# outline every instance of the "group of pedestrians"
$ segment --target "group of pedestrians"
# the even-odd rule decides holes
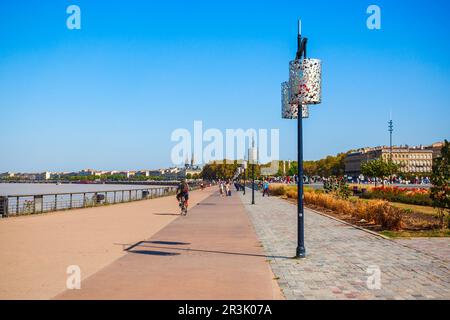
[[[230,181],[220,181],[219,183],[219,187],[220,195],[223,197],[231,196],[231,189],[230,185],[231,185]]]

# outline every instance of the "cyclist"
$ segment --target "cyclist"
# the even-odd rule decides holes
[[[177,188],[176,197],[179,202],[181,199],[181,197],[184,197],[186,210],[188,206],[189,192],[189,186],[186,181],[186,180],[183,179],[180,183]]]

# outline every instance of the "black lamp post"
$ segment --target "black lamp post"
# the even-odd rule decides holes
[[[298,165],[297,172],[298,204],[297,208],[298,226],[298,239],[296,253],[296,257],[303,259],[306,255],[304,240],[304,218],[303,189],[304,182],[303,179],[303,134],[302,125],[303,119],[309,116],[308,106],[322,103],[321,102],[321,60],[306,58],[306,54],[307,38],[302,38],[301,33],[301,22],[299,20],[297,42],[297,51],[295,60],[290,62],[289,73],[290,71],[289,82],[283,82],[281,86],[282,100],[282,117],[285,119],[293,119],[297,118],[297,127],[298,148],[297,161]]]
[[[252,146],[249,150],[248,160],[251,165],[252,169],[252,203],[250,204],[254,205],[255,203],[255,164],[257,160],[257,150],[255,147],[254,137],[252,140]]]
[[[247,165],[245,161],[244,160],[243,167],[243,181],[244,179],[243,188],[243,193],[245,196],[246,192],[246,169]]]
[[[304,215],[303,192],[303,130],[302,126],[303,118],[301,112],[301,104],[298,107],[298,128],[297,132],[298,144],[298,155],[297,153],[298,163],[297,177],[298,201],[297,211],[298,217],[298,237],[296,253],[296,257],[300,258],[304,258],[306,256],[306,252],[304,240]],[[298,33],[297,42],[297,47],[296,60],[301,60],[306,57],[306,52],[307,38],[302,39],[301,32],[301,22],[299,21]]]
[[[252,166],[252,205],[256,204],[255,203],[255,174],[254,176],[255,172],[255,165],[253,161]]]

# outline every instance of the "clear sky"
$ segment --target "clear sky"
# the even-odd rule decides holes
[[[429,144],[450,137],[450,1],[385,0],[245,1],[173,1],[1,0],[0,8],[0,171],[78,170],[87,167],[97,169],[128,169],[157,168],[171,165],[170,152],[175,143],[170,141],[171,132],[178,128],[193,129],[193,120],[202,120],[205,128],[280,129],[282,159],[296,159],[296,122],[280,119],[280,83],[288,78],[288,62],[296,55],[296,18],[303,20],[303,34],[309,38],[309,56],[323,60],[323,104],[311,108],[311,115],[304,127],[305,159],[316,159],[354,148],[389,144],[387,123],[391,109],[395,125],[394,144]],[[76,3],[81,9],[81,30],[69,30],[66,26],[66,7]],[[381,30],[368,30],[366,9],[371,3],[381,7]]]

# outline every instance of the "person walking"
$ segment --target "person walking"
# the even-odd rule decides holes
[[[266,194],[269,198],[269,184],[268,180],[265,180],[263,184],[263,198]]]
[[[224,184],[221,180],[219,186],[220,195],[223,197],[224,195]]]

